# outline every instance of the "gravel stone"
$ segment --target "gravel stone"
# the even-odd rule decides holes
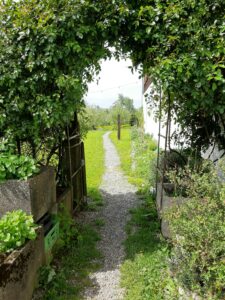
[[[87,289],[84,294],[84,299],[89,300],[107,300],[111,299],[116,300],[122,300],[125,292],[120,286],[120,267],[125,257],[123,243],[126,237],[125,227],[130,217],[129,210],[137,205],[138,199],[136,195],[136,188],[130,184],[120,169],[120,159],[114,146],[109,137],[109,131],[103,137],[105,152],[105,163],[106,169],[100,189],[103,196],[104,206],[97,214],[92,214],[92,218],[100,218],[105,221],[105,225],[100,230],[101,240],[98,244],[99,249],[103,255],[103,265],[101,269],[91,275],[90,277],[93,283],[93,286]]]

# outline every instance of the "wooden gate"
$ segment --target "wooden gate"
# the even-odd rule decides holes
[[[86,177],[85,157],[84,148],[84,144],[81,138],[79,130],[79,126],[77,118],[77,115],[75,115],[72,125],[66,127],[66,134],[67,138],[64,142],[64,148],[63,163],[68,183],[71,188],[72,200],[72,204],[73,212],[75,212],[83,207],[86,203],[87,196]]]

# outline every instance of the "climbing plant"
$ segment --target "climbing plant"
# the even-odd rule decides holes
[[[124,16],[120,29],[121,33],[120,45],[124,52],[129,52],[135,65],[143,64],[143,73],[150,75],[156,86],[161,87],[165,98],[164,107],[168,108],[168,98],[170,98],[170,104],[176,114],[176,121],[182,126],[182,132],[186,139],[191,140],[191,145],[198,148],[207,147],[210,143],[217,142],[224,150],[225,146],[224,130],[225,118],[225,69],[225,60],[224,55],[225,43],[224,36],[225,32],[224,1],[220,0],[213,1],[203,0],[198,1],[194,0],[169,0],[165,1],[160,0],[138,2],[134,1],[123,2],[119,9],[120,15]]]
[[[111,56],[111,46],[116,47],[114,53],[117,57],[122,54],[130,55],[135,67],[141,66],[143,74],[151,76],[156,86],[162,88],[164,97],[164,107],[166,111],[169,103],[176,113],[176,121],[181,125],[182,133],[192,146],[202,149],[215,142],[225,149],[224,126],[225,121],[224,80],[225,69],[224,46],[224,0],[211,1],[207,0],[156,0],[134,1],[116,0],[112,1],[68,0],[49,1],[25,0],[16,1],[6,0],[0,3],[0,113],[0,135],[13,141],[26,140],[35,148],[44,138],[52,147],[63,133],[66,124],[72,120],[74,114],[83,104],[83,97],[87,89],[87,84],[100,69],[100,60]]]
[[[93,25],[97,19],[96,10],[94,4],[77,1],[46,1],[29,0],[13,1],[1,1],[0,8],[0,117],[0,135],[11,142],[26,141],[35,149],[43,140],[47,142],[50,149],[58,142],[58,138],[63,136],[65,127],[74,118],[74,114],[83,104],[83,96],[87,88],[87,84],[99,70],[99,60],[110,55],[104,44],[102,28]]]
[[[64,137],[65,127],[73,121],[75,113],[84,105],[83,97],[87,89],[87,85],[100,70],[100,60],[112,56],[112,47],[114,47],[113,53],[117,58],[121,55],[127,55],[132,59],[134,66],[141,68],[141,75],[147,75],[151,77],[157,89],[162,89],[163,99],[163,108],[166,112],[170,106],[175,117],[182,129],[181,133],[192,146],[201,150],[214,143],[225,149],[225,16],[224,0],[114,0],[2,0],[0,4],[0,140],[8,145],[10,154],[22,154],[31,148],[33,157],[37,158],[37,152],[44,144],[48,151],[47,162]],[[218,286],[223,286],[219,279]],[[219,274],[224,274],[223,268]],[[158,104],[157,97],[154,104]],[[188,243],[186,249],[189,254]]]

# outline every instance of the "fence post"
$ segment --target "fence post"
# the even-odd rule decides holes
[[[119,141],[121,138],[121,121],[120,114],[118,114],[118,118],[117,122],[118,128],[117,137]]]

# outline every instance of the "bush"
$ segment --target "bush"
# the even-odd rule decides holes
[[[36,237],[36,231],[35,233],[36,226],[33,221],[33,218],[21,210],[9,212],[0,219],[0,253],[7,253],[13,251],[13,250],[22,246],[25,244],[26,240],[34,240]]]
[[[225,192],[225,183],[221,181],[217,171],[211,163],[205,162],[198,173],[189,170],[187,166],[183,172],[179,183],[186,186],[187,195],[191,199],[180,207],[175,208],[166,215],[170,223],[172,234],[172,242],[174,246],[172,258],[172,265],[175,275],[183,286],[196,292],[204,296],[204,299],[224,299],[225,295],[225,290],[224,286],[225,278]],[[183,176],[185,172],[186,176]]]
[[[36,166],[35,161],[31,158],[24,156],[13,155],[10,153],[2,153],[0,156],[0,183],[10,179],[22,179],[26,180],[29,177],[38,172],[38,168]]]

